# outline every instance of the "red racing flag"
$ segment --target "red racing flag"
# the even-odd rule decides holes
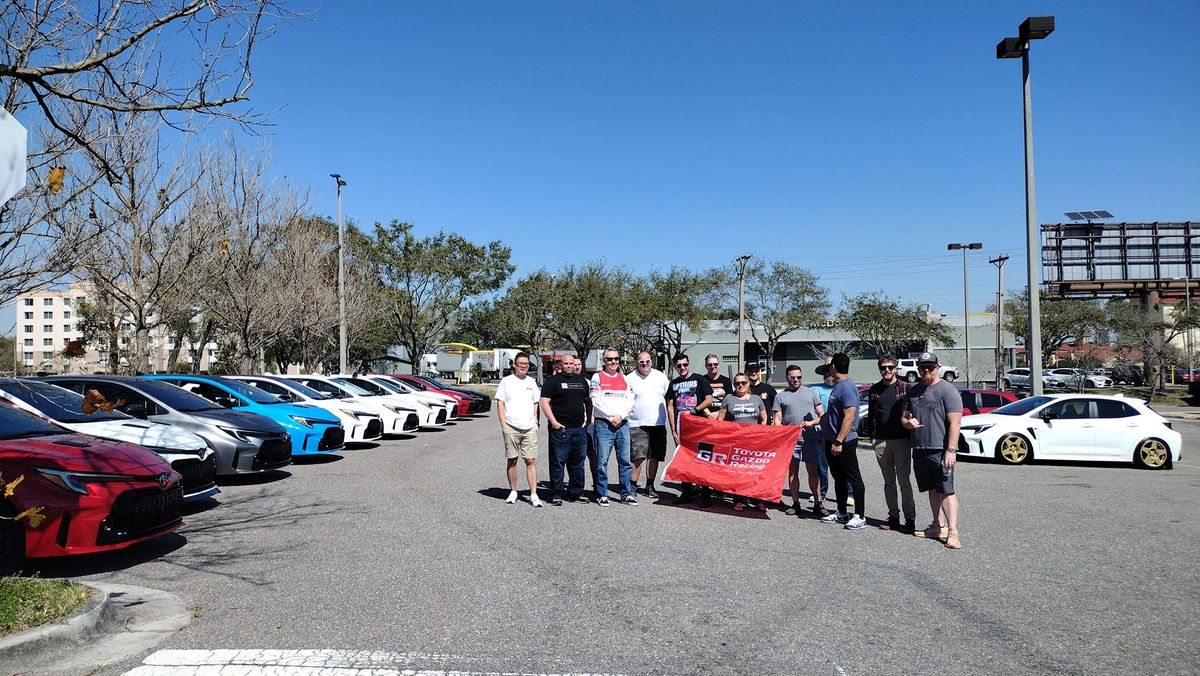
[[[693,483],[737,495],[772,502],[780,502],[788,466],[801,431],[799,427],[754,425],[714,420],[699,416],[685,415],[680,418],[680,444],[664,475],[664,480]]]

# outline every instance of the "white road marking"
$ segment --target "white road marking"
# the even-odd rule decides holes
[[[470,674],[488,674],[496,676],[519,676],[513,672],[493,671],[469,667],[469,671],[436,668],[438,664],[483,662],[483,659],[436,653],[408,653],[377,651],[319,650],[220,649],[216,650],[159,650],[144,659],[142,665],[126,672],[126,676],[456,676]],[[604,675],[563,672],[563,676],[600,676]]]

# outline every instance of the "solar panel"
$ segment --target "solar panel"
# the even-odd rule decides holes
[[[1065,212],[1064,216],[1065,215],[1068,219],[1073,221],[1078,220],[1084,220],[1084,216],[1078,212]]]
[[[1095,219],[1100,217],[1094,212],[1090,211],[1081,211],[1080,214],[1085,218],[1089,220]]]
[[[1106,219],[1115,217],[1111,213],[1105,210],[1097,210],[1095,213],[1101,218]]]

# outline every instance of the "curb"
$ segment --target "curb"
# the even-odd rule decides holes
[[[1200,413],[1165,411],[1158,411],[1159,415],[1171,419],[1187,420],[1192,421],[1200,420]]]
[[[66,644],[82,645],[114,621],[116,616],[112,601],[112,593],[83,583],[92,589],[91,597],[82,607],[60,622],[44,624],[0,639],[0,663],[16,664],[55,650]]]
[[[86,605],[61,622],[43,625],[0,639],[0,664],[4,664],[3,673],[73,674],[92,673],[98,667],[118,662],[143,652],[187,626],[193,618],[183,602],[173,594],[148,588],[97,582],[78,582],[93,589],[93,596]]]

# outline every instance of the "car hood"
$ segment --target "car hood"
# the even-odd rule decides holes
[[[193,452],[199,454],[208,447],[202,438],[181,428],[170,425],[140,420],[130,420],[118,421],[114,420],[70,424],[65,426],[77,432],[107,439],[172,451]]]
[[[332,424],[339,423],[338,419],[331,413],[315,406],[291,404],[270,404],[261,406],[259,410],[261,415],[272,416],[299,416]]]
[[[23,461],[30,465],[79,472],[123,474],[130,475],[154,475],[171,471],[170,466],[159,456],[134,444],[110,441],[79,434],[59,435],[6,440],[0,440],[0,458]]]
[[[1030,422],[1037,421],[1037,419],[1031,418],[1027,415],[1016,416],[990,413],[981,413],[983,414],[971,415],[963,421],[962,426],[967,427],[989,425],[1009,425],[1013,424],[1022,425],[1021,421]]]
[[[253,413],[229,409],[213,409],[190,413],[191,415],[214,424],[267,433],[281,434],[285,431],[279,424],[267,417]]]

